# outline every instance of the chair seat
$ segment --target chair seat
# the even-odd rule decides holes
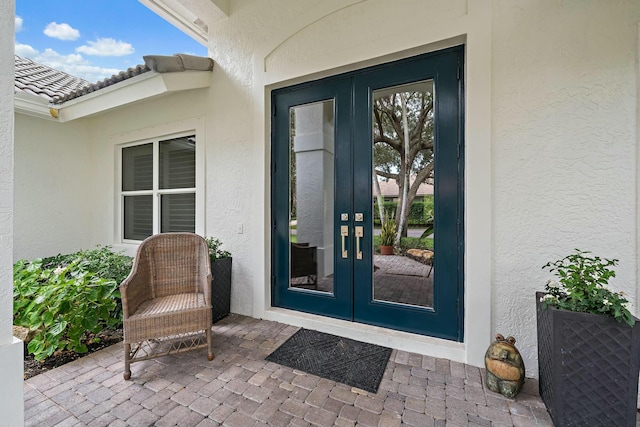
[[[142,303],[130,318],[133,319],[145,316],[154,316],[167,314],[187,310],[201,308],[206,306],[204,295],[201,293],[183,293],[156,298],[148,300]]]
[[[135,313],[124,319],[124,343],[140,342],[149,339],[176,335],[182,333],[206,330],[211,324],[211,306],[205,303],[204,293],[183,293],[146,300],[139,306]]]

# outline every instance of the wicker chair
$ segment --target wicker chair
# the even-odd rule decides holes
[[[154,235],[143,241],[138,249],[130,275],[120,285],[124,319],[124,352],[125,358],[124,375],[125,381],[131,378],[130,363],[196,348],[208,347],[208,360],[213,360],[211,331],[212,323],[211,290],[211,275],[207,244],[203,238],[193,233],[168,233]],[[206,343],[203,342],[201,331],[205,331]]]

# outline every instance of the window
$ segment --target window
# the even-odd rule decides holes
[[[166,139],[160,139],[121,147],[121,184],[120,188],[121,226],[121,238],[126,241],[140,241],[153,234],[164,232],[196,232],[196,139],[194,134]]]

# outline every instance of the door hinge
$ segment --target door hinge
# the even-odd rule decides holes
[[[276,105],[274,104],[272,104],[272,116],[275,117],[276,115]]]
[[[458,141],[457,148],[457,159],[460,159],[461,151],[461,145]]]

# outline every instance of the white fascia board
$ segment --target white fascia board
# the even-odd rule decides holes
[[[40,96],[29,94],[22,92],[16,92],[14,98],[15,102],[14,106],[15,112],[43,119],[55,121],[56,119],[51,115],[49,101]]]
[[[53,107],[57,109],[60,122],[65,122],[101,113],[116,108],[146,100],[178,91],[209,87],[212,73],[208,71],[189,71],[170,73],[159,73],[151,71],[99,90]]]
[[[203,21],[209,26],[218,20],[223,19],[229,16],[229,0],[177,0],[179,3]]]
[[[162,18],[204,46],[208,46],[208,27],[206,24],[203,26],[204,21],[188,9],[175,0],[139,0],[142,4]]]

